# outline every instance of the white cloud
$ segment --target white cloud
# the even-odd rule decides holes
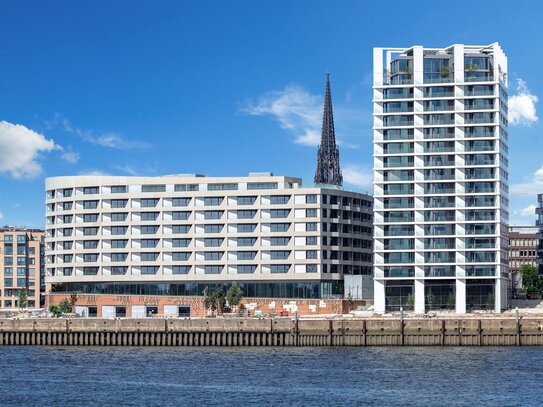
[[[76,152],[70,151],[66,151],[61,155],[61,159],[71,164],[75,164],[79,161],[80,157],[80,154]]]
[[[537,122],[538,119],[536,111],[536,104],[538,101],[538,96],[531,94],[526,85],[525,81],[521,79],[517,79],[517,94],[509,98],[508,113],[509,111],[509,122],[512,126],[519,125],[529,126],[533,123]]]
[[[371,191],[373,188],[373,171],[354,164],[348,164],[342,168],[343,179],[346,184]]]
[[[41,165],[38,161],[40,157],[40,152],[48,152],[61,148],[55,144],[53,140],[48,140],[42,135],[33,131],[22,125],[14,124],[4,121],[0,121],[0,173],[7,173],[16,179],[27,178],[35,178],[41,173],[42,169]]]
[[[536,205],[531,204],[524,208],[522,209],[520,213],[523,216],[534,216],[535,214]]]
[[[513,196],[532,195],[543,190],[543,166],[542,166],[532,174],[530,182],[525,183],[513,184],[510,187],[510,194]]]
[[[279,91],[271,91],[260,97],[257,103],[247,103],[242,111],[251,115],[270,115],[276,118],[282,128],[291,131],[295,136],[295,142],[304,145],[315,146],[319,144],[320,138],[320,118],[322,109],[320,97],[311,94],[298,85],[290,85]]]
[[[95,134],[95,131],[87,130],[72,126],[68,119],[57,113],[52,120],[44,122],[49,129],[53,129],[59,127],[67,132],[75,135],[84,141],[92,144],[108,148],[123,150],[146,148],[150,145],[146,142],[134,140],[129,140],[118,134],[114,133]]]

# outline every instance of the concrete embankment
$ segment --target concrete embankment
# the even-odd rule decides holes
[[[288,318],[259,319],[245,318],[225,318],[171,319],[153,318],[131,319],[71,318],[0,319],[0,345],[54,345],[77,346],[528,346],[543,345],[543,316],[536,318],[514,318],[500,317],[478,318],[411,318],[402,320],[390,318],[364,318],[306,319],[293,320]]]

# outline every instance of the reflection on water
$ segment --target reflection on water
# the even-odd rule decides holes
[[[170,405],[315,405],[489,405],[534,406],[543,404],[543,350],[539,348],[118,348],[0,347],[0,405],[51,406],[87,405],[92,406],[116,405],[131,406]]]

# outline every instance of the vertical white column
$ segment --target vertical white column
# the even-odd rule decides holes
[[[383,280],[374,279],[374,311],[377,313],[385,313],[385,284]]]
[[[424,314],[425,312],[425,298],[424,281],[422,280],[416,279],[414,282],[415,301],[414,305],[414,309],[415,313],[420,314]]]
[[[497,313],[501,312],[502,292],[502,280],[499,276],[495,281],[496,281],[495,286],[495,307],[494,311]]]
[[[466,280],[464,279],[456,279],[456,313],[461,314],[467,313],[466,312]]]

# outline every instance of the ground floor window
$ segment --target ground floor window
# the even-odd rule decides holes
[[[473,310],[483,310],[481,309],[493,310],[495,305],[495,280],[470,280],[466,279],[466,306],[467,312],[471,312]]]
[[[399,311],[401,306],[405,310],[413,310],[414,306],[414,280],[390,280],[385,282],[385,294],[386,302],[385,307],[386,311]]]
[[[156,306],[147,306],[146,309],[146,315],[147,317],[151,317],[158,314],[158,307]]]
[[[115,309],[115,316],[120,318],[122,317],[126,317],[126,307],[124,306],[116,306]]]
[[[189,318],[190,316],[190,306],[179,306],[178,309],[178,316],[180,317]]]
[[[456,297],[455,293],[456,289],[456,284],[454,280],[425,280],[425,306],[427,311],[436,310],[445,310],[447,309],[454,310],[456,303]]]

